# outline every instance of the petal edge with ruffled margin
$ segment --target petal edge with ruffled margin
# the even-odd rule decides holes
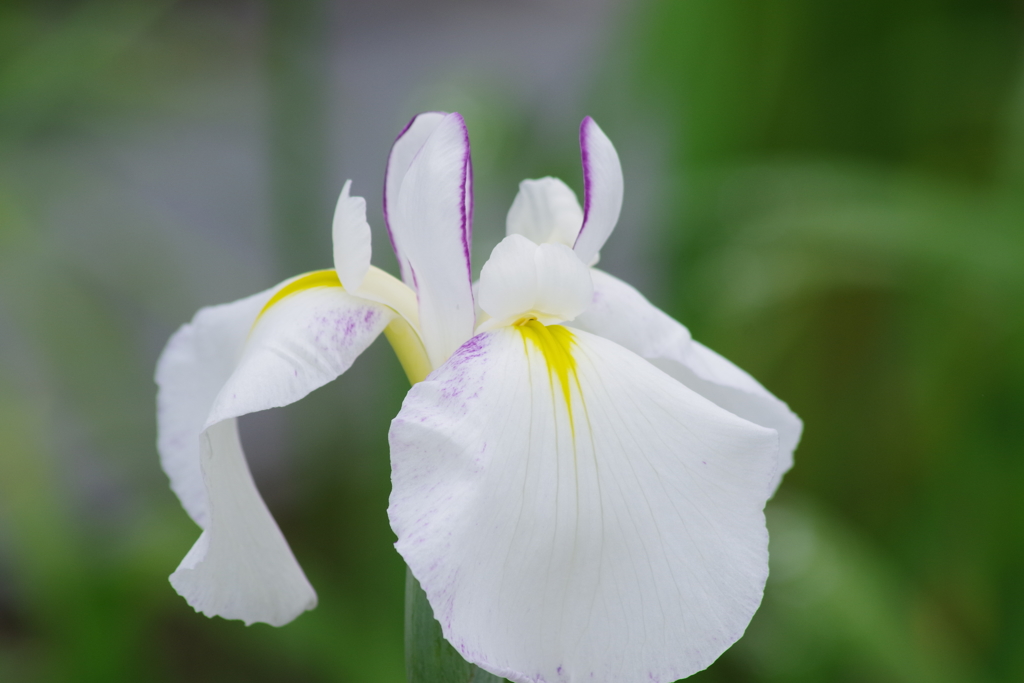
[[[778,431],[780,443],[779,466],[771,484],[772,494],[777,489],[783,476],[793,465],[793,455],[802,434],[803,423],[794,412],[747,373],[707,347],[692,339],[687,328],[653,305],[632,286],[594,267],[591,272],[594,289],[593,301],[589,308],[574,321],[574,326],[614,341],[653,363],[674,378],[723,408],[747,420]]]
[[[624,190],[624,180],[620,160],[613,144],[592,118],[588,116],[582,121],[579,134],[584,182],[584,220],[574,246],[580,260],[589,265],[596,263],[601,249],[615,228],[621,212]]]
[[[472,336],[475,319],[470,259],[472,210],[471,191],[472,173],[468,132],[461,115],[454,113],[445,116],[436,124],[412,159],[395,195],[389,191],[388,208],[390,225],[396,252],[408,267],[411,284],[418,296],[420,329],[425,347],[433,365],[437,367],[456,349]],[[414,121],[405,137],[396,142],[397,147],[418,127]],[[395,180],[389,175],[389,185]]]
[[[185,384],[204,373],[206,358],[234,358],[231,372],[199,423],[176,424],[178,438],[189,430],[197,445],[201,481],[186,481],[189,499],[204,498],[203,533],[171,577],[172,586],[198,611],[211,616],[282,625],[316,604],[316,595],[254,485],[237,435],[237,416],[291,403],[340,375],[397,315],[390,308],[346,294],[334,270],[314,272],[294,279],[273,290],[240,302],[202,310],[195,321],[173,338],[166,353],[177,359],[174,363],[162,359],[158,373],[163,408],[188,398]],[[226,362],[212,369],[222,374]]]
[[[396,546],[423,587],[447,639],[471,662],[518,683],[549,683],[586,680],[598,683],[667,683],[705,668],[742,634],[761,599],[767,572],[767,533],[763,514],[767,485],[775,468],[777,434],[723,411],[626,349],[586,332],[535,323],[478,334],[408,395],[390,430],[393,486],[388,515],[398,538]]]

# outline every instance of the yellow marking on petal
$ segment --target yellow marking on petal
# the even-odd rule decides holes
[[[573,422],[570,383],[570,374],[575,384],[579,385],[576,369],[576,362],[571,349],[575,341],[573,334],[565,327],[558,325],[546,326],[532,318],[524,318],[514,324],[523,336],[524,345],[528,339],[541,352],[546,362],[550,379],[557,378],[565,400],[572,430],[575,435],[575,428]]]
[[[399,281],[383,271],[371,266],[357,295],[365,297],[368,301],[386,306],[399,314],[385,329],[384,333],[396,354],[411,384],[421,382],[432,370],[419,331],[415,324],[418,318],[415,295]],[[320,287],[343,287],[335,269],[326,269],[311,272],[299,277],[276,292],[267,302],[255,319],[253,328],[269,309],[290,295]]]
[[[433,369],[430,362],[418,332],[401,316],[397,316],[384,330],[385,336],[392,347],[412,386],[426,378]]]
[[[275,293],[265,305],[257,316],[254,322],[254,326],[265,313],[274,305],[290,295],[306,290],[319,287],[343,287],[334,268],[311,272],[298,278]]]

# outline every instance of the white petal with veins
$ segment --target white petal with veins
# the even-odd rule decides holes
[[[587,333],[533,323],[523,327],[507,327],[475,336],[427,380],[412,388],[391,428],[393,488],[389,513],[398,549],[425,590],[446,637],[470,662],[517,682],[668,683],[704,668],[740,637],[760,601],[767,572],[767,535],[762,511],[776,463],[777,434],[725,412],[623,347]]]
[[[792,466],[794,453],[802,432],[802,422],[797,415],[746,372],[705,346],[691,339],[689,331],[681,324],[654,306],[633,287],[600,270],[591,269],[595,292],[592,305],[574,321],[574,325],[612,340],[647,359],[676,379],[725,409],[743,418],[778,431],[780,440],[779,468],[771,484],[771,491],[777,489],[782,477]]]

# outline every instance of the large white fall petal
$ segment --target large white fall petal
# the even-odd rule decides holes
[[[589,308],[574,321],[575,326],[612,340],[648,360],[676,379],[728,411],[757,424],[777,430],[780,442],[779,466],[770,486],[772,493],[776,490],[783,476],[793,465],[793,455],[801,436],[803,424],[797,415],[746,372],[720,355],[691,338],[689,331],[681,324],[654,306],[633,287],[598,269],[591,269],[594,290],[593,301]]]
[[[396,545],[426,593],[447,639],[471,662],[519,683],[590,681],[597,683],[670,682],[705,668],[741,635],[760,602],[767,571],[767,533],[762,512],[777,462],[777,434],[719,408],[628,350],[590,333],[532,322],[520,327],[505,327],[473,337],[426,381],[412,388],[390,430],[393,487],[388,516],[399,539]]]
[[[158,448],[162,467],[170,480],[171,487],[190,516],[201,528],[205,528],[208,518],[208,500],[200,463],[200,436],[215,398],[234,370],[253,322],[268,300],[273,296],[275,289],[269,289],[238,301],[200,309],[191,321],[178,329],[169,340],[158,361],[155,377],[158,386],[157,403]]]
[[[171,577],[172,586],[198,611],[211,616],[282,625],[316,604],[316,595],[254,485],[239,441],[236,418],[245,414],[291,403],[342,374],[396,316],[392,309],[345,293],[334,271],[319,271],[289,281],[274,291],[222,306],[205,309],[173,337],[159,363],[157,376],[161,417],[161,454],[173,486],[183,502],[191,505],[204,532]],[[206,412],[198,422],[199,411],[184,408],[189,403],[199,404],[199,388],[189,396],[185,387],[201,388]],[[213,399],[209,399],[214,382],[222,382]],[[177,440],[196,448],[176,448]],[[231,369],[228,377],[222,380],[226,367]]]

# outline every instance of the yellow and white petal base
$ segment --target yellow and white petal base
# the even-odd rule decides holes
[[[468,661],[517,682],[667,683],[705,668],[742,634],[760,601],[767,572],[767,537],[763,509],[777,460],[777,434],[719,408],[620,345],[585,332],[533,321],[476,335],[408,395],[390,431],[393,489],[388,512],[399,550],[427,595],[445,636]]]
[[[654,306],[633,287],[598,269],[591,269],[594,291],[592,304],[573,322],[575,326],[612,340],[648,360],[685,385],[725,409],[747,420],[778,431],[780,443],[779,468],[771,483],[771,492],[776,490],[783,476],[793,466],[793,455],[801,436],[803,424],[799,417],[782,401],[772,394],[747,373],[718,354],[692,339],[688,330],[681,324]]]
[[[506,237],[493,250],[490,258],[482,268],[478,290],[480,307],[490,318],[477,329],[485,330],[512,323],[522,318],[535,318],[545,325],[574,320],[590,303],[593,293],[589,270],[567,245],[547,243],[538,245],[518,233]]]

